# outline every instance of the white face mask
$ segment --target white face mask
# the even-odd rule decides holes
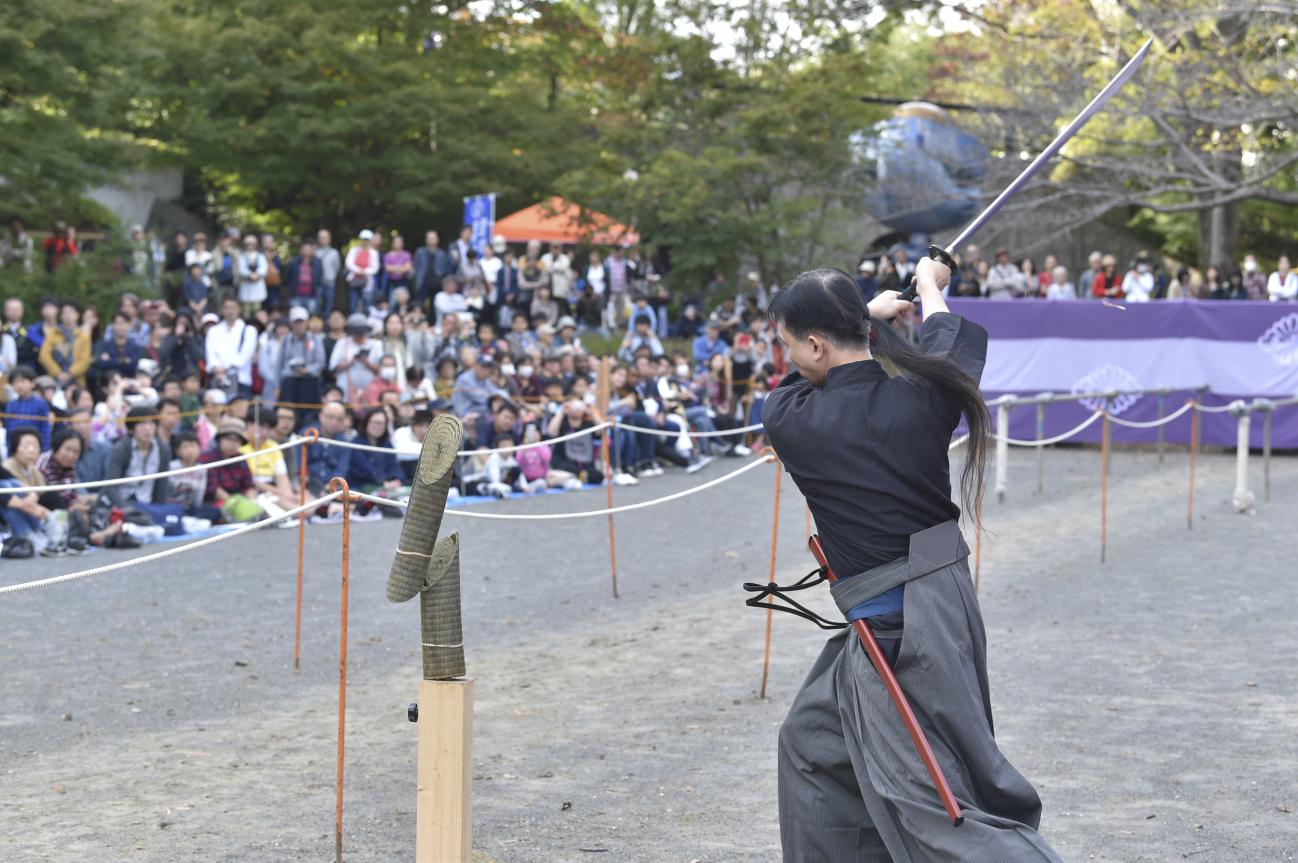
[[[518,371],[519,375],[525,378],[531,377],[534,371],[534,367],[526,365],[518,367]]]
[[[681,378],[688,378],[690,374],[690,367],[686,364],[680,364],[675,367],[676,375]]]
[[[380,369],[380,376],[383,380],[392,381],[396,379],[397,373],[397,369],[390,367],[384,367]]]
[[[515,374],[515,368],[512,364],[506,363],[501,365],[501,369],[502,373],[508,376],[511,376]]]

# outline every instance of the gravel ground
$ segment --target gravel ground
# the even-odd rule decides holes
[[[1000,744],[1044,798],[1043,833],[1069,861],[1278,861],[1298,858],[1298,669],[1293,662],[1293,513],[1298,507],[1298,459],[1277,459],[1273,501],[1247,517],[1230,509],[1234,459],[1221,454],[1202,456],[1195,528],[1185,530],[1186,456],[1117,452],[1110,486],[1108,564],[1099,565],[1098,453],[1075,449],[1049,452],[1044,495],[1035,495],[1034,457],[1014,452],[1008,501],[986,505],[980,596],[989,633],[991,678]],[[622,599],[611,599],[603,519],[545,523],[446,520],[462,531],[468,668],[476,678],[474,814],[476,861],[747,861],[779,859],[775,791],[775,731],[824,635],[794,617],[776,620],[768,699],[758,700],[764,616],[742,607],[741,581],[765,579],[769,568],[772,472],[762,468],[716,490],[618,519]],[[309,528],[302,670],[291,668],[296,532],[268,530],[151,567],[0,598],[0,857],[4,860],[261,861],[332,860],[338,659],[338,527]],[[420,677],[417,603],[389,606],[383,589],[400,522],[389,520],[353,528],[345,829],[348,861],[413,859],[415,727],[404,718]],[[794,490],[783,498],[777,569],[782,580],[808,571],[802,501]],[[0,583],[9,584],[121,559],[117,552],[87,558],[0,564]],[[685,488],[737,466],[727,461],[692,477],[669,475],[615,494],[624,503]],[[499,511],[538,512],[598,507],[603,495],[588,493],[500,504]]]

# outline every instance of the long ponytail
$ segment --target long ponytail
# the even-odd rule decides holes
[[[956,403],[965,419],[969,432],[965,463],[960,478],[962,511],[978,528],[991,423],[989,414],[976,381],[947,356],[921,352],[888,324],[870,320],[864,300],[854,279],[841,269],[825,268],[801,273],[775,295],[770,306],[771,319],[782,322],[787,331],[800,339],[817,332],[839,347],[860,349],[868,346],[877,357],[890,363],[899,373],[918,377]]]

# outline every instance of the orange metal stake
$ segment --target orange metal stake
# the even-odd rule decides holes
[[[1189,401],[1193,406],[1191,410],[1191,424],[1188,501],[1187,506],[1187,530],[1193,530],[1193,509],[1195,489],[1195,475],[1197,456],[1199,445],[1199,436],[1200,418],[1197,402],[1193,399]]]
[[[610,443],[610,436],[607,427],[603,433],[603,458],[607,504],[608,509],[613,510],[613,503]],[[617,561],[614,524],[614,516],[610,513],[608,517],[608,525],[612,588],[612,594],[614,598],[619,598],[617,575]]]
[[[294,669],[300,671],[300,643],[301,639],[305,527],[307,516],[304,511],[299,516],[295,622],[294,653]],[[307,492],[308,458],[309,447],[319,439],[317,429],[308,429],[304,435],[301,452],[299,476],[300,492],[300,506],[305,506]]]
[[[328,491],[342,490],[341,499],[343,506],[340,613],[340,648],[339,671],[338,727],[336,801],[336,863],[343,863],[343,813],[346,689],[348,607],[351,497],[347,481],[339,476],[329,480]]]
[[[775,468],[775,482],[774,507],[769,578],[769,583],[774,583],[776,579],[776,561],[778,541],[782,466],[777,457],[774,462]],[[765,699],[768,678],[772,638],[772,624],[773,610],[768,607],[765,628],[765,636],[763,666],[759,694],[759,699]]]

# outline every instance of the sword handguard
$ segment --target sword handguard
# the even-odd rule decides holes
[[[952,256],[944,249],[934,244],[930,244],[928,251],[928,257],[945,265],[950,269],[954,277],[956,273],[957,266]],[[905,290],[901,292],[899,299],[912,302],[915,300],[917,292],[917,280],[913,274]]]

